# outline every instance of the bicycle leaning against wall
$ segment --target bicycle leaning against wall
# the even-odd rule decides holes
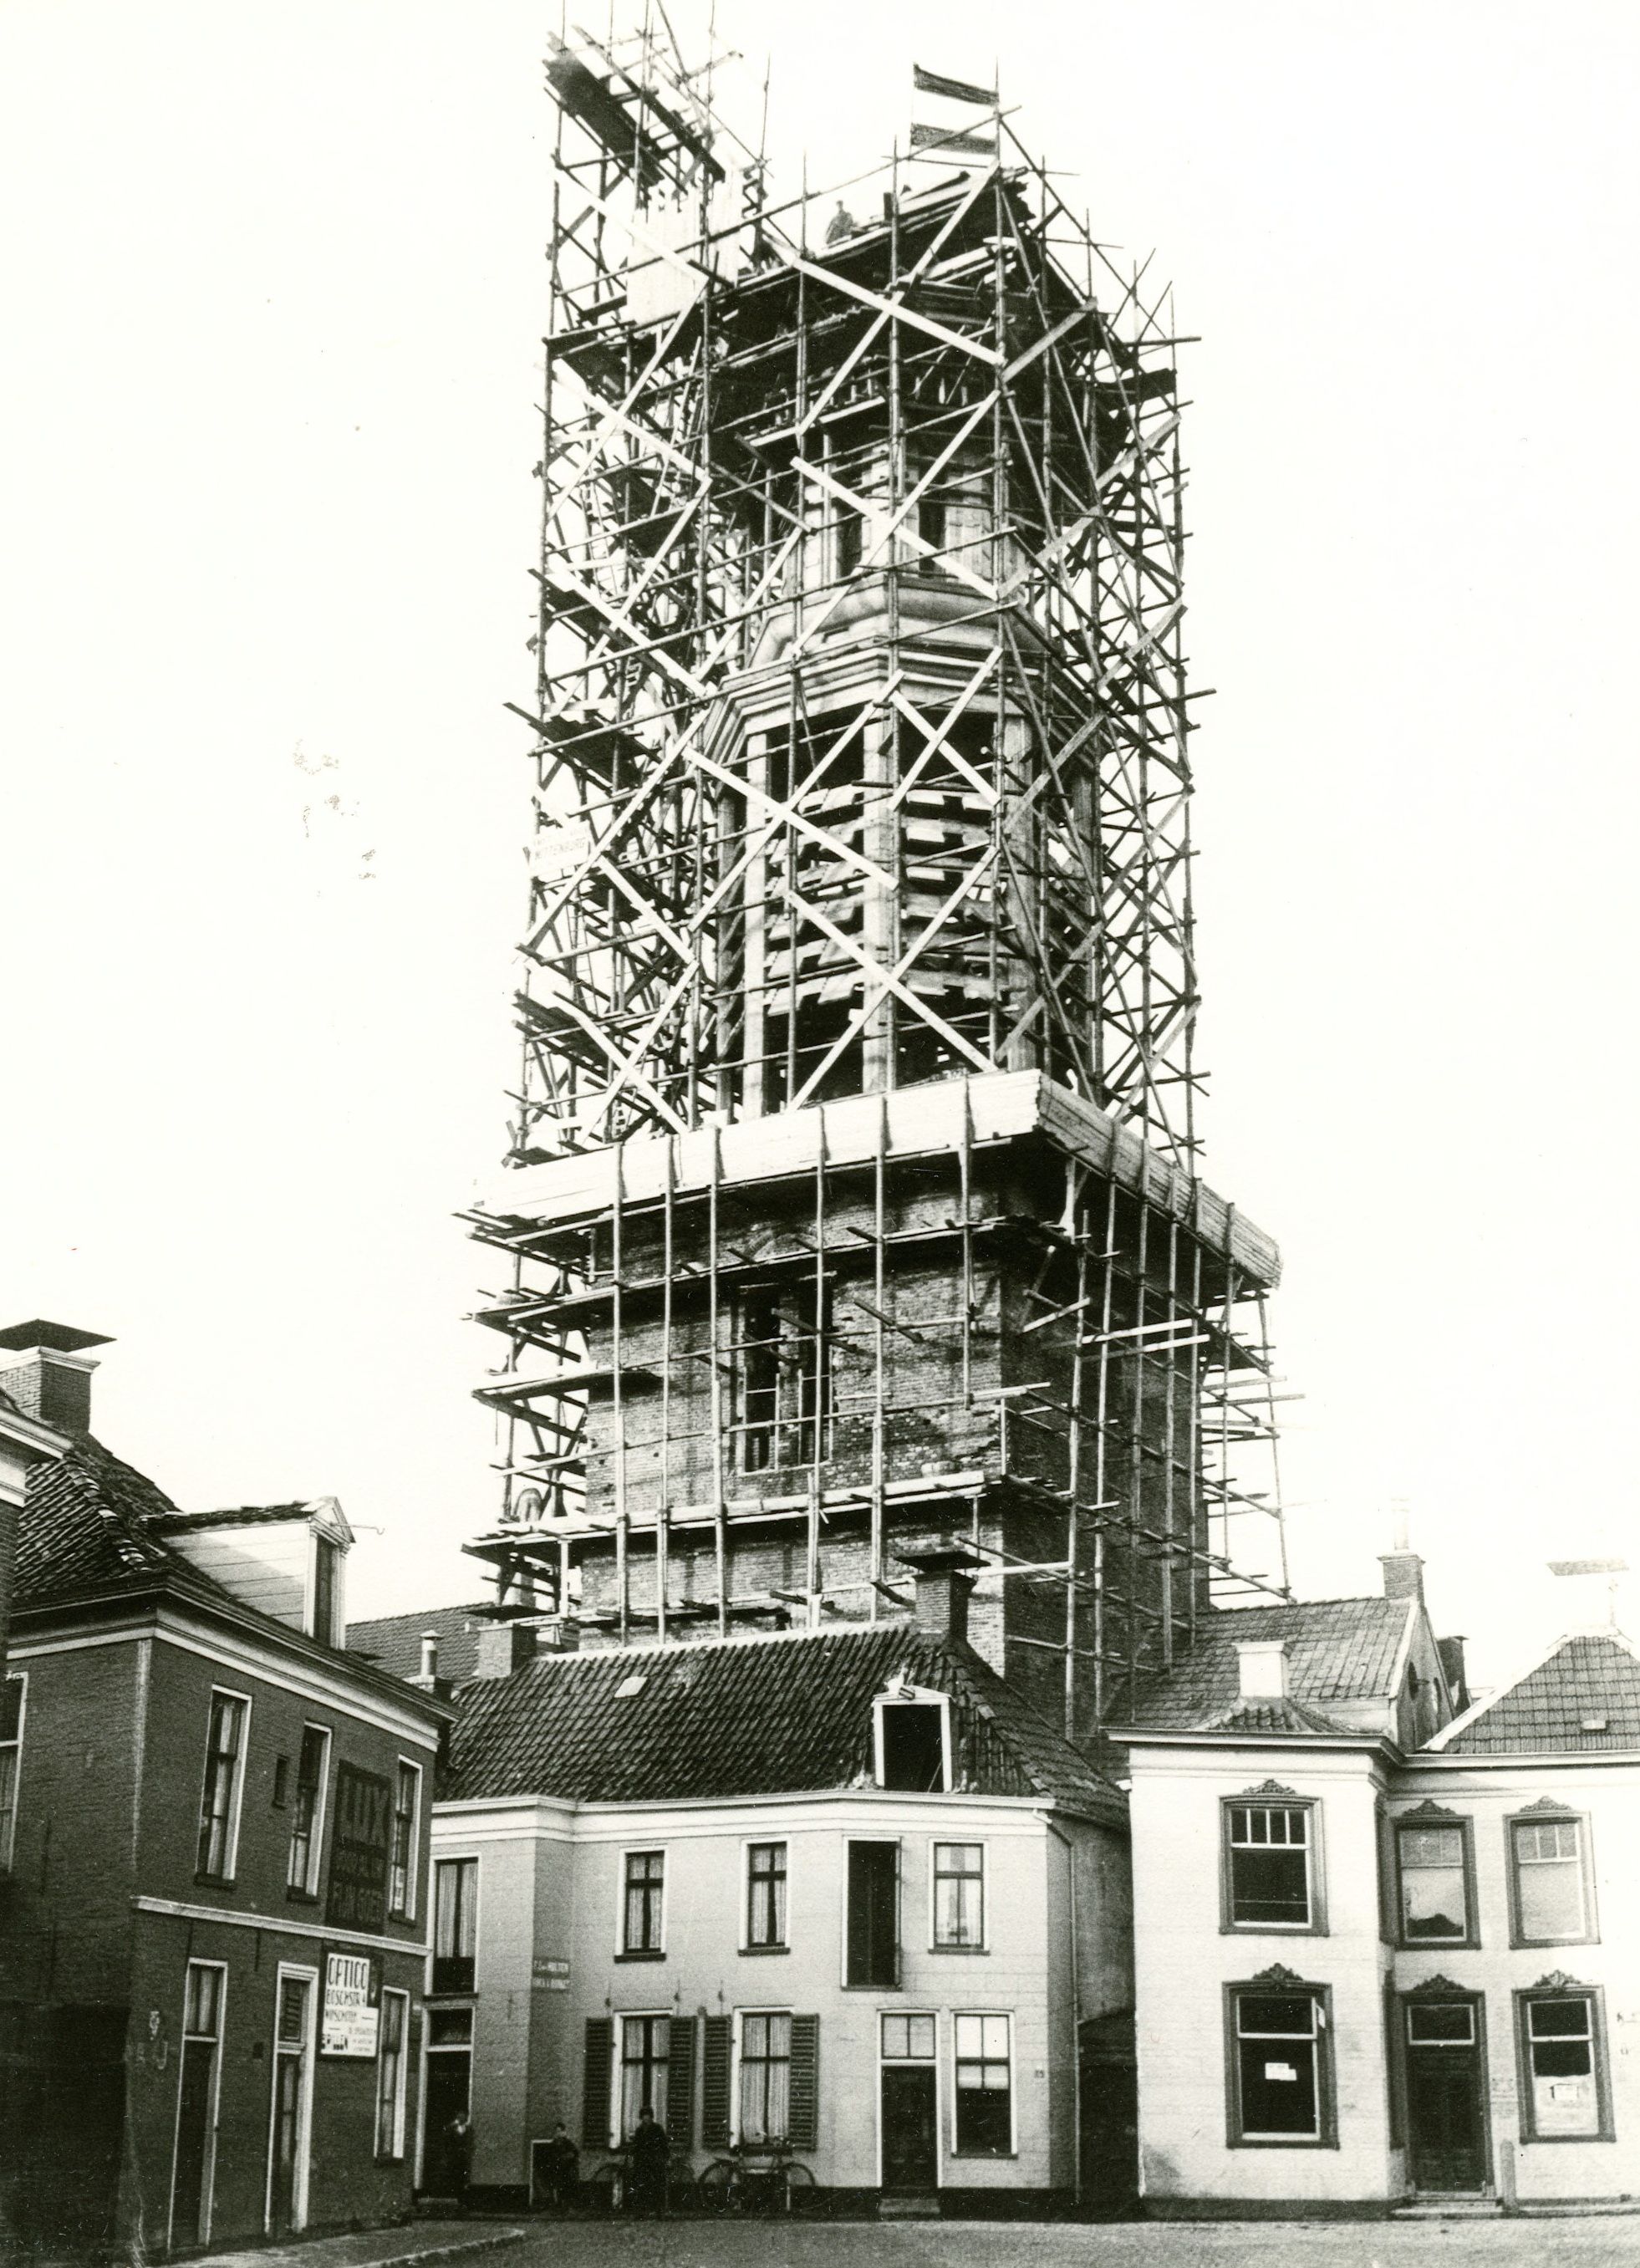
[[[717,2213],[788,2214],[810,2209],[818,2192],[813,2170],[793,2158],[790,2142],[774,2141],[762,2145],[737,2144],[706,2168],[698,2177],[696,2187],[702,2209]]]

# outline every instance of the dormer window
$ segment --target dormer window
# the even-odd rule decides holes
[[[321,1535],[314,1535],[312,1633],[320,1643],[335,1647],[341,1645],[341,1602],[342,1551],[337,1543]]]
[[[890,1688],[876,1703],[876,1778],[883,1789],[913,1793],[945,1793],[951,1786],[949,1704],[947,1697],[903,1683]]]

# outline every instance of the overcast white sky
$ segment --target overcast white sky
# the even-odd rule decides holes
[[[527,733],[500,706],[527,693],[548,121],[539,64],[554,7],[458,0],[0,0],[4,825],[0,1322],[42,1313],[115,1336],[98,1380],[98,1431],[189,1508],[334,1491],[360,1529],[351,1608],[380,1612],[479,1594],[458,1542],[491,1515],[489,1421],[466,1395],[494,1350],[462,1316],[489,1267],[450,1218],[502,1149],[511,946],[524,892]],[[1375,1587],[1391,1497],[1408,1497],[1439,1626],[1465,1629],[1485,1675],[1590,1609],[1544,1572],[1550,1555],[1640,1552],[1635,1514],[1635,662],[1637,11],[1594,0],[1140,0],[1126,6],[847,0],[806,8],[718,0],[719,35],[773,70],[771,147],[790,178],[833,179],[881,155],[908,119],[909,61],[989,77],[1109,243],[1158,255],[1189,333],[1192,648],[1207,702],[1195,746],[1209,1178],[1282,1240],[1288,1274],[1275,1319],[1292,1404],[1286,1461],[1294,1570],[1312,1596]]]

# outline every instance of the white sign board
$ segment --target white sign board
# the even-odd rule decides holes
[[[330,1953],[327,1960],[320,2053],[328,2056],[374,2058],[378,2051],[379,2007],[371,2002],[371,1962],[368,1956]]]

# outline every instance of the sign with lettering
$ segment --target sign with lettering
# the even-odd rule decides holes
[[[378,2051],[379,1997],[373,1963],[369,1956],[334,1953],[327,1954],[320,2053],[326,2056],[373,2058]]]
[[[568,1991],[570,1987],[570,1964],[567,1960],[537,1955],[533,1957],[532,1983],[535,1990]]]
[[[330,1926],[377,1933],[386,1927],[393,1791],[386,1778],[344,1763],[338,1767],[332,1822],[327,1921]]]

